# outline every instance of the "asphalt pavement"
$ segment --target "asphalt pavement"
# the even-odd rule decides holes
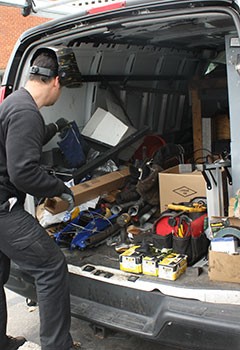
[[[82,350],[163,350],[176,350],[171,347],[161,346],[155,343],[146,341],[140,338],[131,336],[127,334],[109,331],[105,332],[98,332],[90,323],[72,317],[71,335],[72,334],[74,340],[82,342]],[[8,325],[7,334],[14,336],[23,335],[28,341],[18,350],[41,350],[40,346],[39,331],[39,322],[38,307],[28,307],[24,298],[6,289],[8,308]],[[184,350],[179,348],[178,350]]]

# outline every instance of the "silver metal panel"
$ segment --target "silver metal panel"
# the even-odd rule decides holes
[[[232,190],[234,195],[238,189],[240,189],[240,131],[240,74],[237,72],[236,67],[238,56],[238,54],[240,58],[240,48],[238,40],[233,43],[232,37],[228,36],[226,38],[226,53],[227,73],[228,83],[229,105],[230,121],[231,143],[231,149],[232,171],[233,183]]]

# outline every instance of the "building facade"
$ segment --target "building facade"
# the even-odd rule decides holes
[[[17,40],[21,34],[26,30],[30,28],[45,22],[49,20],[49,18],[44,18],[33,16],[23,17],[21,13],[21,8],[16,8],[5,6],[0,6],[0,46],[1,50],[0,59],[0,83],[1,81],[1,77],[5,69],[13,48]]]

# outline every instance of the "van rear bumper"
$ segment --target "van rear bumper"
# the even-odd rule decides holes
[[[185,349],[220,350],[230,349],[235,350],[240,350],[240,307],[236,305],[218,304],[203,302],[191,299],[186,299],[167,296],[157,291],[149,292],[95,280],[84,276],[70,274],[71,298],[71,316],[88,321],[95,325],[121,331],[166,345]],[[33,279],[13,264],[10,277],[6,287],[25,297],[36,301],[36,292]]]
[[[235,305],[217,304],[203,302],[191,299],[183,299],[164,295],[158,291],[143,291],[93,280],[87,277],[71,275],[71,295],[72,315],[78,318],[84,319],[103,327],[110,328],[132,334],[167,345],[177,346],[184,349],[225,350],[229,348],[236,350],[240,349],[240,307]]]

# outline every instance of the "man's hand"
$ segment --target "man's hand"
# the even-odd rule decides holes
[[[68,202],[68,207],[67,211],[71,212],[75,205],[74,196],[70,188],[66,187],[65,191],[59,196],[61,199]]]
[[[64,118],[62,118],[58,119],[55,123],[55,124],[57,128],[57,132],[61,132],[64,128],[68,126],[69,122],[69,121]]]

